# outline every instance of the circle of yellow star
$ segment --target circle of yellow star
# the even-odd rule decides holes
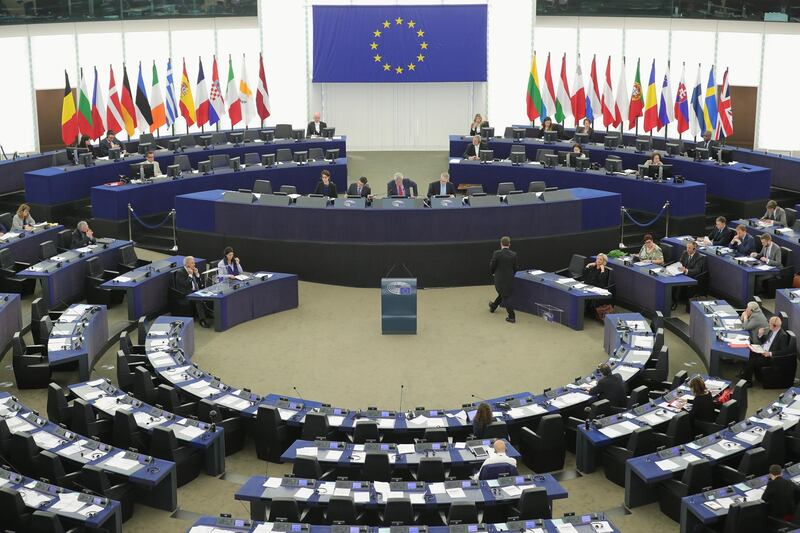
[[[428,43],[426,42],[421,42],[420,45],[421,49],[427,49],[428,47]]]
[[[409,28],[412,29],[414,28],[416,24],[415,21],[412,20],[407,23]]]
[[[399,17],[396,20],[395,18],[395,23],[398,25],[402,25],[403,21],[403,19]]]
[[[387,63],[386,62],[383,66],[383,70],[386,71],[390,71],[391,69],[391,65]]]
[[[386,19],[383,23],[383,27],[387,29],[390,27],[390,22],[387,20]]]
[[[377,30],[372,34],[376,37],[381,37],[381,31]]]
[[[417,61],[419,62],[423,62],[425,58],[425,56],[421,54],[420,53],[417,57]]]
[[[373,42],[370,45],[372,50],[376,50],[377,49],[379,45],[377,43]]]
[[[374,57],[374,61],[376,62],[380,62],[382,58],[382,56],[380,55],[375,55]]]
[[[397,68],[396,66],[395,72],[398,74],[402,74],[403,70],[403,68],[398,66]]]
[[[418,30],[417,32],[417,36],[419,37],[423,37],[425,32],[422,30]]]
[[[411,63],[409,63],[408,66],[408,70],[413,71],[415,70],[415,64]]]

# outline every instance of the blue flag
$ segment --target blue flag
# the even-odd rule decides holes
[[[482,5],[410,6],[313,6],[313,83],[351,82],[446,82],[487,81],[486,41],[487,27],[487,6]]]

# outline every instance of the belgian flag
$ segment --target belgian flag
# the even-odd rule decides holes
[[[66,146],[75,144],[77,141],[78,130],[76,109],[67,71],[65,69],[65,87],[62,105],[61,128],[62,140]]]

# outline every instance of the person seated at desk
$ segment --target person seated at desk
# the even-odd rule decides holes
[[[347,195],[352,196],[371,197],[371,188],[367,183],[368,181],[366,177],[362,176],[355,182],[350,184],[347,191]]]
[[[71,242],[71,248],[74,249],[84,247],[91,244],[97,244],[93,232],[86,221],[79,221],[72,235]]]
[[[712,396],[706,386],[704,379],[700,376],[695,376],[689,383],[689,387],[694,397],[692,401],[692,407],[690,414],[692,421],[713,422],[716,417],[715,406]]]
[[[409,198],[414,197],[414,183],[409,179],[404,177],[402,173],[396,172],[393,177],[393,180],[387,184],[387,194],[391,197],[405,197]]]
[[[208,321],[209,315],[202,301],[190,301],[185,296],[204,288],[204,283],[199,271],[196,267],[194,256],[185,256],[183,262],[183,267],[175,272],[172,278],[172,288],[180,295],[180,299],[176,302],[180,310],[180,313],[196,317],[202,327],[206,328],[210,327]]]
[[[589,390],[589,394],[597,396],[598,400],[607,399],[613,407],[625,407],[627,400],[625,385],[620,375],[613,374],[611,368],[608,364],[604,363],[598,367],[602,377],[597,382],[595,386]]]
[[[785,210],[779,206],[775,200],[769,200],[766,206],[766,211],[760,220],[770,220],[777,224],[785,226],[787,225],[787,218]]]
[[[481,439],[485,436],[487,428],[493,421],[492,411],[489,405],[481,402],[478,407],[472,422],[473,428],[473,434],[476,439]]]
[[[320,112],[315,112],[313,115],[313,120],[308,123],[306,134],[307,137],[317,136],[321,136],[323,129],[327,128],[327,124],[321,121],[321,116]]]
[[[77,147],[80,153],[89,153],[94,154],[91,139],[89,136],[83,135],[78,143]]]
[[[781,521],[792,522],[794,519],[796,500],[796,492],[797,488],[792,481],[782,476],[782,469],[780,465],[774,464],[769,467],[768,481],[761,498],[767,505],[767,516]]]
[[[661,154],[657,152],[653,152],[648,160],[645,161],[644,166],[648,167],[653,166],[662,166],[663,162],[661,156]]]
[[[663,250],[655,243],[651,234],[645,234],[643,239],[644,243],[637,255],[640,262],[662,265],[664,262]]]
[[[604,253],[599,253],[596,257],[595,261],[587,264],[584,268],[582,282],[599,288],[607,289],[609,284],[610,271],[607,267],[608,259]],[[607,305],[608,301],[596,300],[592,299],[585,302],[585,307],[587,312],[594,313],[595,309],[602,305]]]
[[[109,157],[109,150],[113,148],[117,149],[121,149],[121,145],[117,142],[115,133],[109,129],[105,138],[100,141],[98,148],[98,157]]]
[[[708,150],[709,156],[713,156],[714,151],[719,147],[719,143],[712,139],[712,133],[707,130],[703,132],[702,139],[704,139],[696,144],[696,148],[703,148]]]
[[[480,135],[481,131],[480,132],[481,128],[484,123],[482,116],[480,114],[476,114],[470,126],[470,136]]]
[[[230,279],[243,273],[243,268],[240,263],[240,259],[236,257],[233,247],[226,247],[223,253],[223,257],[218,264],[218,277],[221,279]]]
[[[577,127],[575,131],[576,134],[588,134],[590,140],[593,132],[593,129],[591,125],[591,120],[584,118],[581,126]]]
[[[736,251],[737,255],[744,256],[751,254],[755,249],[755,239],[747,233],[746,227],[743,225],[738,225],[736,228],[735,234],[733,238],[730,242],[729,247]]]
[[[749,301],[746,306],[740,317],[743,329],[749,331],[751,342],[757,341],[759,329],[760,330],[769,328],[767,319],[758,303],[754,301]]]
[[[23,203],[18,208],[12,220],[12,230],[17,231],[32,230],[36,222],[30,215],[30,205]]]
[[[485,459],[480,468],[475,476],[475,479],[491,479],[485,475],[481,478],[481,474],[485,467],[496,464],[505,464],[510,465],[514,472],[509,475],[518,475],[516,459],[509,457],[506,453],[506,445],[505,441],[498,439],[492,445],[494,453],[490,452],[489,456]]]
[[[694,241],[688,241],[685,250],[682,254],[679,260],[679,271],[690,278],[697,279],[706,271],[706,264],[705,257],[697,251],[697,243]],[[673,288],[673,302],[671,308],[673,310],[677,309],[678,302],[685,298],[686,300],[686,312],[690,313],[689,302],[697,287],[683,286],[678,286]]]
[[[337,198],[338,196],[336,185],[330,178],[330,173],[327,169],[321,170],[321,181],[318,182],[315,189],[314,194],[320,194],[327,197],[332,198]]]
[[[768,329],[761,328],[758,332],[758,344],[751,345],[749,358],[744,371],[740,376],[746,380],[751,387],[752,385],[753,375],[758,370],[762,368],[772,366],[775,357],[781,357],[789,355],[794,356],[790,351],[790,339],[788,333],[782,329],[782,322],[779,317],[773,316],[768,323]]]
[[[154,159],[154,151],[147,151],[145,155],[145,160],[142,164],[148,164],[153,165],[153,176],[161,176],[162,174],[159,163]]]
[[[542,120],[542,126],[539,130],[537,134],[538,138],[544,138],[544,133],[550,131],[554,131],[558,133],[558,138],[562,138],[562,133],[561,126],[554,123],[550,117],[544,117]]]
[[[750,255],[757,258],[762,262],[770,266],[779,267],[782,265],[781,248],[772,241],[771,235],[766,233],[759,236],[762,246],[761,252],[752,252]]]
[[[734,236],[734,231],[730,228],[727,227],[727,221],[725,217],[720,216],[715,219],[715,227],[704,240],[714,246],[728,246]]]
[[[428,188],[427,197],[447,195],[451,196],[455,195],[455,187],[449,180],[450,177],[448,172],[441,172],[439,180],[431,183]]]
[[[488,149],[488,145],[482,141],[481,135],[474,135],[472,139],[472,143],[467,146],[463,155],[463,159],[476,160],[480,159],[480,151]]]

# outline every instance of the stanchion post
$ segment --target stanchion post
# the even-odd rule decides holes
[[[132,223],[131,218],[132,208],[130,203],[127,204],[128,212],[128,225],[129,241],[132,241]]]
[[[666,212],[665,233],[665,237],[669,237],[669,231],[670,209],[670,202],[666,201],[664,205]]]
[[[176,210],[173,208],[170,213],[172,217],[172,224],[173,242],[172,252],[177,252],[178,248],[176,236]]]
[[[620,231],[620,241],[619,245],[620,249],[624,248],[624,223],[625,207],[621,205],[620,216],[621,214]]]

